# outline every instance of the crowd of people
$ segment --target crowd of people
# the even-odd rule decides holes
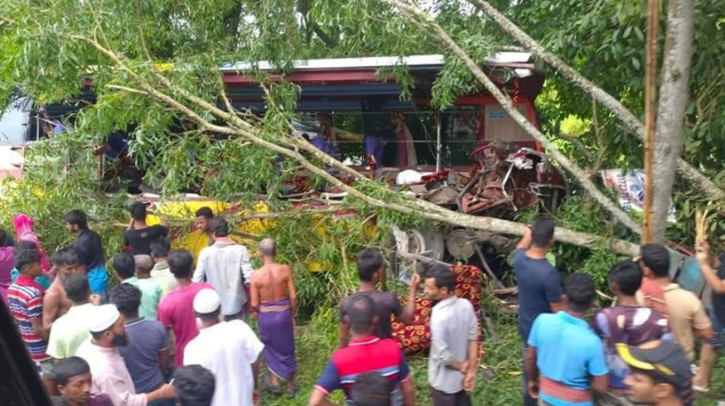
[[[209,236],[209,244],[196,255],[184,249],[171,250],[167,224],[149,226],[146,222],[147,205],[135,202],[130,208],[131,219],[124,236],[125,249],[110,260],[115,287],[109,291],[109,276],[100,235],[89,229],[86,213],[74,209],[65,215],[66,229],[78,235],[72,246],[58,248],[47,267],[37,238],[13,240],[0,228],[0,290],[46,388],[57,405],[88,406],[182,405],[187,406],[258,406],[262,389],[273,395],[296,398],[298,390],[294,330],[298,299],[290,266],[276,263],[276,241],[264,238],[258,246],[262,266],[255,270],[247,248],[231,239],[229,224],[206,207],[197,212],[197,227]],[[691,405],[694,390],[706,391],[720,341],[713,339],[722,332],[718,316],[725,317],[725,276],[720,261],[712,258],[708,244],[700,243],[696,252],[712,295],[714,328],[699,298],[671,281],[669,252],[663,245],[642,246],[641,258],[615,264],[609,276],[614,306],[592,311],[598,295],[591,275],[572,273],[564,282],[546,257],[554,242],[554,223],[543,218],[534,223],[512,254],[519,292],[519,332],[523,341],[523,405],[566,406]],[[340,348],[334,351],[307,400],[310,406],[334,406],[328,396],[341,389],[349,406],[414,406],[417,400],[410,367],[391,327],[391,317],[405,324],[413,323],[419,286],[433,302],[430,322],[431,340],[427,376],[429,395],[435,406],[469,406],[479,371],[480,320],[471,302],[456,296],[456,277],[448,267],[441,265],[421,267],[410,279],[407,305],[403,306],[395,293],[378,290],[378,283],[387,277],[383,256],[377,249],[365,249],[357,255],[359,290],[342,301],[340,308]],[[696,339],[702,339],[700,367],[693,381]],[[260,380],[260,363],[270,372]],[[249,324],[251,316],[257,319],[257,333]]]
[[[542,218],[536,221],[519,244],[514,255],[514,267],[519,287],[519,330],[524,346],[524,368],[523,393],[525,406],[536,405],[573,406],[600,405],[604,406],[655,405],[692,405],[695,390],[707,391],[715,355],[715,338],[723,334],[723,329],[711,321],[700,299],[674,282],[671,276],[670,252],[663,245],[643,245],[640,257],[615,264],[609,274],[610,289],[615,298],[612,306],[592,312],[598,294],[592,277],[582,273],[570,274],[562,286],[558,272],[547,260],[547,253],[554,244],[554,223]],[[697,257],[705,279],[712,290],[712,307],[710,313],[715,321],[725,315],[725,269],[718,260],[713,260],[707,243],[697,243]],[[702,340],[699,368],[694,365],[697,339]]]

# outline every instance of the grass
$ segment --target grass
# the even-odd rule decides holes
[[[521,342],[516,329],[516,315],[503,313],[496,306],[487,306],[486,310],[492,318],[501,341],[498,345],[494,344],[489,336],[485,340],[486,353],[482,361],[494,374],[493,379],[485,380],[479,376],[471,403],[478,406],[513,406],[522,405],[521,386],[521,367],[522,357]],[[308,325],[298,326],[297,337],[298,378],[301,388],[295,400],[264,393],[261,405],[268,406],[301,406],[307,404],[312,388],[328,361],[331,353],[336,349],[338,336],[336,320],[337,309],[318,310]],[[408,356],[408,362],[413,372],[416,391],[416,406],[432,406],[427,381],[427,358],[425,354]],[[715,367],[710,393],[698,395],[694,406],[712,406],[725,397],[725,357],[720,357]],[[341,391],[337,391],[330,399],[344,405]]]
[[[500,319],[496,321],[497,332],[502,342],[496,346],[488,340],[485,342],[486,354],[482,362],[496,373],[491,380],[485,381],[479,376],[473,395],[473,405],[514,405],[521,404],[520,382],[521,360],[521,345],[515,325],[515,315],[500,315]],[[301,388],[295,400],[264,393],[262,397],[262,406],[299,406],[307,404],[312,388],[328,361],[331,353],[336,349],[338,337],[336,318],[336,310],[327,310],[323,314],[318,311],[308,325],[298,326],[297,337],[298,378]],[[406,357],[413,373],[416,391],[416,406],[432,406],[427,379],[427,355],[421,354]],[[343,402],[342,392],[338,391],[330,398],[337,402]]]

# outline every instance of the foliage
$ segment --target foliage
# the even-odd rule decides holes
[[[527,33],[578,71],[617,98],[636,115],[642,116],[644,107],[644,86],[646,1],[598,0],[591,2],[582,2],[574,0],[554,1],[525,0],[513,2],[501,2],[501,8]],[[722,57],[725,50],[722,40],[725,27],[718,23],[725,14],[725,3],[717,0],[697,0],[695,20],[696,33],[691,78],[692,101],[688,110],[685,159],[714,177],[725,170],[722,157],[725,152],[725,115],[716,107],[725,95],[725,63]],[[610,167],[642,167],[642,146],[632,137],[627,135],[620,122],[602,108],[598,108],[595,116],[589,96],[557,75],[550,75],[547,80],[545,99],[538,104],[545,119],[557,130],[556,125],[572,114],[586,121],[592,121],[596,117],[599,124],[579,139],[595,153],[605,147],[604,164]],[[661,3],[660,26],[665,27],[665,2]],[[664,29],[659,37],[660,61],[664,43]],[[587,162],[585,155],[577,154],[580,159]],[[597,137],[597,128],[603,136]]]

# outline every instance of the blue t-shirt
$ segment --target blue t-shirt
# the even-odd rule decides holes
[[[519,317],[518,328],[524,342],[528,341],[529,333],[534,322],[539,315],[552,312],[550,303],[557,303],[561,301],[562,292],[560,278],[556,268],[550,265],[546,259],[534,259],[527,257],[525,249],[519,249],[514,252],[513,266],[518,286],[519,310]]]
[[[563,310],[555,314],[543,314],[536,319],[529,336],[528,344],[537,349],[537,367],[542,376],[571,388],[581,390],[591,390],[590,380],[592,376],[598,376],[607,375],[609,371],[606,363],[602,341],[590,328],[587,321],[572,316]],[[542,392],[540,395],[543,400],[555,406],[591,406],[593,402],[573,403],[560,400]]]
[[[168,348],[167,334],[161,323],[155,320],[137,319],[126,324],[125,328],[129,341],[129,345],[118,347],[134,384],[136,393],[149,393],[159,388],[163,383],[163,376],[160,370],[159,357],[159,352]]]

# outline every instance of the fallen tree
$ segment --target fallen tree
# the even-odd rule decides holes
[[[493,21],[507,34],[526,49],[539,57],[556,70],[565,78],[578,87],[619,117],[631,134],[635,135],[640,141],[644,141],[644,125],[637,117],[618,100],[578,72],[557,56],[550,52],[517,26],[488,2],[484,0],[467,0]],[[713,181],[701,173],[677,154],[674,154],[676,158],[676,167],[682,176],[707,195],[712,196],[714,200],[725,200],[725,191],[717,187]],[[685,5],[677,5],[677,8],[687,9],[694,12],[694,3]],[[685,51],[678,54],[680,58],[690,58]],[[664,68],[670,67],[669,63],[663,63]],[[668,38],[672,35],[668,31]]]

